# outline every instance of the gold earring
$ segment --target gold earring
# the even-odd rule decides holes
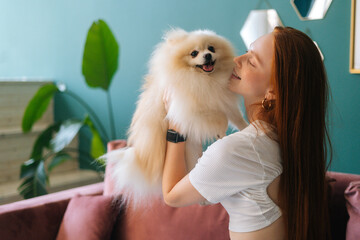
[[[266,97],[265,97],[262,102],[262,108],[268,111],[271,110],[272,110],[273,106],[271,100],[269,101],[268,102]]]

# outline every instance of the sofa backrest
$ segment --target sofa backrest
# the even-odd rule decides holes
[[[195,205],[179,208],[173,208],[164,204],[162,199],[154,199],[151,206],[135,208],[136,210],[130,207],[120,213],[119,217],[115,225],[112,239],[139,240],[177,240],[206,239],[229,240],[228,223],[228,215],[224,208],[219,204],[205,206]]]

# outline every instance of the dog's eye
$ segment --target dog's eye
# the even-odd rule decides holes
[[[194,59],[198,54],[199,52],[195,50],[192,52],[191,51],[191,55]]]
[[[215,53],[215,48],[213,46],[209,46],[208,49],[210,51],[214,53]]]

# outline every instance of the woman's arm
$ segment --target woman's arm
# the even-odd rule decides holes
[[[185,157],[185,142],[171,143],[173,142],[167,142],[165,161],[163,174],[162,185],[163,197],[166,204],[173,207],[178,207],[185,206],[205,201],[205,198],[194,188],[190,182],[189,177],[186,166]],[[177,130],[174,126],[169,126],[170,130],[171,129]]]

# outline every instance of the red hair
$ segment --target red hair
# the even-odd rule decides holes
[[[305,34],[295,29],[288,27],[276,27],[274,31],[274,55],[271,82],[274,91],[275,99],[272,103],[273,108],[269,110],[264,110],[259,114],[258,118],[272,124],[276,133],[282,156],[283,171],[280,183],[280,193],[281,206],[286,226],[287,239],[296,240],[321,240],[330,238],[327,199],[327,191],[325,175],[327,170],[327,146],[331,148],[331,144],[326,123],[328,96],[328,86],[326,74],[322,59],[317,48],[311,39]]]

